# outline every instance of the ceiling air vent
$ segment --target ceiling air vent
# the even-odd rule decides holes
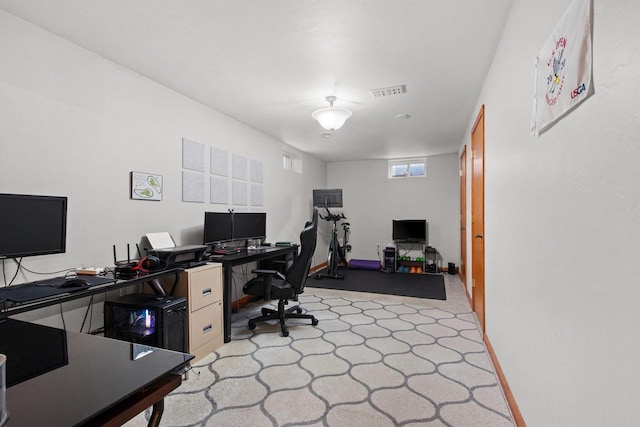
[[[406,85],[399,85],[397,86],[389,87],[385,88],[373,89],[372,88],[371,93],[373,97],[383,97],[402,94],[406,92]]]

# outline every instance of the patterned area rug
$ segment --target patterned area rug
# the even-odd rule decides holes
[[[466,300],[447,302],[392,296],[308,288],[300,300],[301,307],[319,318],[319,324],[314,327],[308,321],[290,320],[290,337],[281,337],[278,324],[259,324],[253,332],[246,328],[247,318],[257,315],[263,304],[256,304],[234,316],[232,341],[196,364],[183,385],[166,399],[162,426],[368,426],[514,426],[508,408]],[[127,426],[145,425],[149,411],[129,422]]]

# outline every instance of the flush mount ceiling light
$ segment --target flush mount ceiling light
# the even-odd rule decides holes
[[[329,103],[331,105],[327,108],[318,109],[311,114],[312,118],[318,121],[323,128],[331,132],[342,127],[347,119],[353,114],[349,109],[334,107],[333,103],[338,99],[334,96],[327,96],[326,99]]]

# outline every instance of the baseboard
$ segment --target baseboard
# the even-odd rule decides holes
[[[492,346],[485,332],[483,339],[489,355],[494,367],[496,375],[500,383],[512,415],[513,421],[517,427],[526,427],[526,425],[512,392]]]
[[[310,273],[314,273],[322,269],[327,267],[327,262],[325,262],[318,265],[314,266],[310,268]]]
[[[232,309],[234,312],[247,305],[250,303],[253,297],[248,295],[243,296],[237,300],[233,301],[231,305]]]
[[[517,427],[526,427],[526,424],[511,390],[505,375],[501,367],[497,357],[488,337],[485,332],[483,339],[488,354],[494,367],[495,372],[504,394],[511,413],[513,420]],[[465,293],[471,308],[473,306],[471,297],[466,289],[466,285],[464,294]]]

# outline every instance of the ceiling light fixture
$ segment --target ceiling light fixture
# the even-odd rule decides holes
[[[347,119],[351,117],[352,113],[350,110],[344,108],[334,107],[333,103],[338,99],[334,96],[327,96],[326,99],[329,103],[331,105],[327,108],[318,109],[311,114],[312,118],[318,121],[323,128],[330,131],[334,131],[342,127]]]

